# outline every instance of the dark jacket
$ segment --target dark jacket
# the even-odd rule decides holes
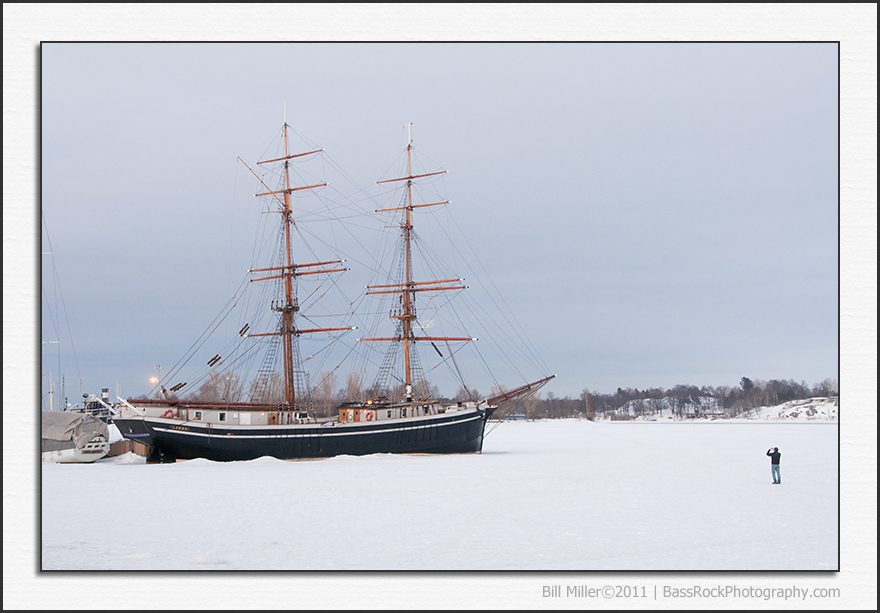
[[[771,465],[780,465],[781,452],[777,451],[774,452],[773,449],[769,449],[766,455],[771,457]]]

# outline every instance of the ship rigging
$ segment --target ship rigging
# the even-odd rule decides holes
[[[391,270],[367,285],[361,297],[346,304],[347,314],[334,325],[315,325],[314,316],[304,312],[300,296],[301,283],[308,279],[334,279],[349,270],[344,257],[326,256],[302,264],[296,257],[298,231],[292,197],[326,188],[326,181],[293,181],[291,163],[322,154],[322,147],[291,153],[286,117],[282,127],[282,153],[257,163],[261,167],[280,167],[279,184],[274,188],[247,164],[248,170],[259,179],[262,189],[256,196],[267,199],[274,205],[265,211],[279,217],[279,262],[250,268],[244,286],[272,284],[276,292],[266,307],[273,318],[249,319],[238,327],[239,342],[228,351],[214,352],[203,369],[224,387],[214,398],[179,397],[188,381],[176,382],[168,391],[160,381],[161,398],[126,400],[115,422],[124,436],[144,442],[152,447],[151,462],[202,457],[215,460],[245,460],[267,455],[284,460],[375,453],[480,453],[487,420],[502,404],[533,393],[554,377],[546,376],[509,391],[498,388],[493,396],[479,398],[472,389],[465,398],[449,401],[438,397],[426,381],[417,348],[429,346],[446,363],[450,363],[462,382],[453,344],[471,344],[478,339],[466,334],[428,333],[434,319],[421,320],[416,306],[420,296],[429,299],[466,290],[462,278],[451,273],[424,279],[415,272],[413,246],[416,241],[414,212],[447,205],[449,200],[421,201],[413,197],[416,183],[443,175],[446,171],[414,172],[411,127],[408,132],[403,176],[377,181],[378,185],[402,186],[405,195],[395,205],[374,209],[374,213],[395,215],[392,228],[399,232],[398,254],[392,257]],[[340,343],[363,364],[377,365],[363,347],[378,343],[388,343],[371,388],[348,394],[332,416],[317,414],[299,341],[311,337],[327,337],[331,344]],[[391,299],[386,311],[395,333],[364,336],[352,342],[343,340],[356,328],[354,316],[369,297]],[[242,402],[230,367],[253,361],[257,345],[267,350],[249,389],[247,402]],[[314,304],[325,295],[321,287],[308,294]],[[219,321],[223,321],[238,301],[234,295]],[[280,347],[281,373],[274,367]],[[366,368],[355,368],[355,382]],[[178,376],[180,368],[174,367],[168,376]],[[281,390],[274,389],[279,377]]]

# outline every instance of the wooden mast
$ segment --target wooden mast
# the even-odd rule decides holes
[[[293,292],[292,255],[291,251],[290,226],[292,217],[290,206],[290,187],[288,150],[288,126],[285,119],[283,130],[284,134],[284,172],[285,188],[283,196],[284,201],[282,215],[285,240],[286,271],[283,275],[285,299],[282,309],[282,323],[281,330],[283,346],[285,385],[285,398],[291,409],[295,408],[294,361],[293,350],[294,314],[299,308]]]
[[[410,122],[407,149],[407,173],[405,177],[378,181],[377,183],[388,183],[398,181],[406,181],[407,198],[406,206],[377,210],[377,212],[405,210],[405,217],[403,226],[404,278],[403,283],[367,286],[368,290],[367,295],[384,294],[401,294],[402,309],[398,315],[393,309],[389,317],[400,321],[403,327],[399,337],[382,337],[357,339],[363,341],[382,341],[403,342],[404,355],[405,398],[407,402],[413,401],[413,360],[414,344],[416,340],[433,341],[470,341],[475,339],[466,337],[415,337],[413,330],[413,323],[416,319],[414,298],[417,291],[440,291],[466,289],[460,283],[463,279],[453,279],[434,281],[414,282],[412,276],[411,244],[413,228],[412,211],[416,208],[445,204],[449,201],[413,205],[412,196],[413,179],[442,174],[447,171],[441,171],[416,175],[412,175],[412,164],[411,155],[412,149],[411,126]]]
[[[251,273],[259,272],[278,271],[278,274],[251,279],[251,282],[273,279],[283,279],[283,300],[281,306],[273,306],[272,309],[281,313],[281,323],[278,331],[266,333],[251,334],[247,337],[259,337],[280,335],[282,343],[284,382],[284,400],[292,410],[296,407],[296,401],[298,392],[296,384],[296,369],[299,365],[298,346],[295,340],[300,334],[320,332],[350,330],[355,328],[349,327],[296,329],[295,315],[299,310],[295,279],[300,276],[347,271],[344,267],[326,268],[331,265],[341,264],[344,260],[335,260],[304,264],[294,264],[291,227],[295,222],[290,202],[290,193],[325,186],[327,183],[295,187],[291,186],[289,168],[291,159],[322,152],[322,149],[294,154],[289,154],[288,127],[285,108],[285,120],[283,125],[284,153],[283,157],[257,162],[261,164],[283,162],[284,174],[284,189],[260,193],[255,196],[273,196],[278,201],[277,194],[283,194],[283,200],[280,200],[284,240],[283,266],[277,267],[251,269]],[[321,267],[315,270],[302,271],[303,268]]]
[[[406,287],[403,293],[403,314],[402,318],[403,326],[404,358],[405,362],[405,396],[408,401],[412,401],[412,380],[410,346],[412,339],[412,322],[415,318],[412,307],[412,291],[411,255],[412,215],[412,179],[410,178],[406,182],[407,194],[407,205],[405,213],[406,217],[404,226],[405,264],[405,279]],[[407,163],[407,176],[412,177],[411,162],[412,141],[411,136],[411,123],[408,128]]]

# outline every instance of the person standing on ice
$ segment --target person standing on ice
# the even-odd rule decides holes
[[[768,450],[766,455],[771,457],[771,472],[773,480],[773,484],[781,484],[780,467],[781,452],[778,451],[778,447],[773,448]]]

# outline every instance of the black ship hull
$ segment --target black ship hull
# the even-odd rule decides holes
[[[341,455],[363,455],[381,453],[408,454],[481,453],[486,421],[492,410],[477,409],[454,413],[370,423],[297,424],[291,425],[227,426],[153,417],[116,417],[114,422],[124,437],[150,445],[149,462],[170,462],[180,459],[203,458],[216,461],[244,461],[266,456],[287,460],[326,458]]]

